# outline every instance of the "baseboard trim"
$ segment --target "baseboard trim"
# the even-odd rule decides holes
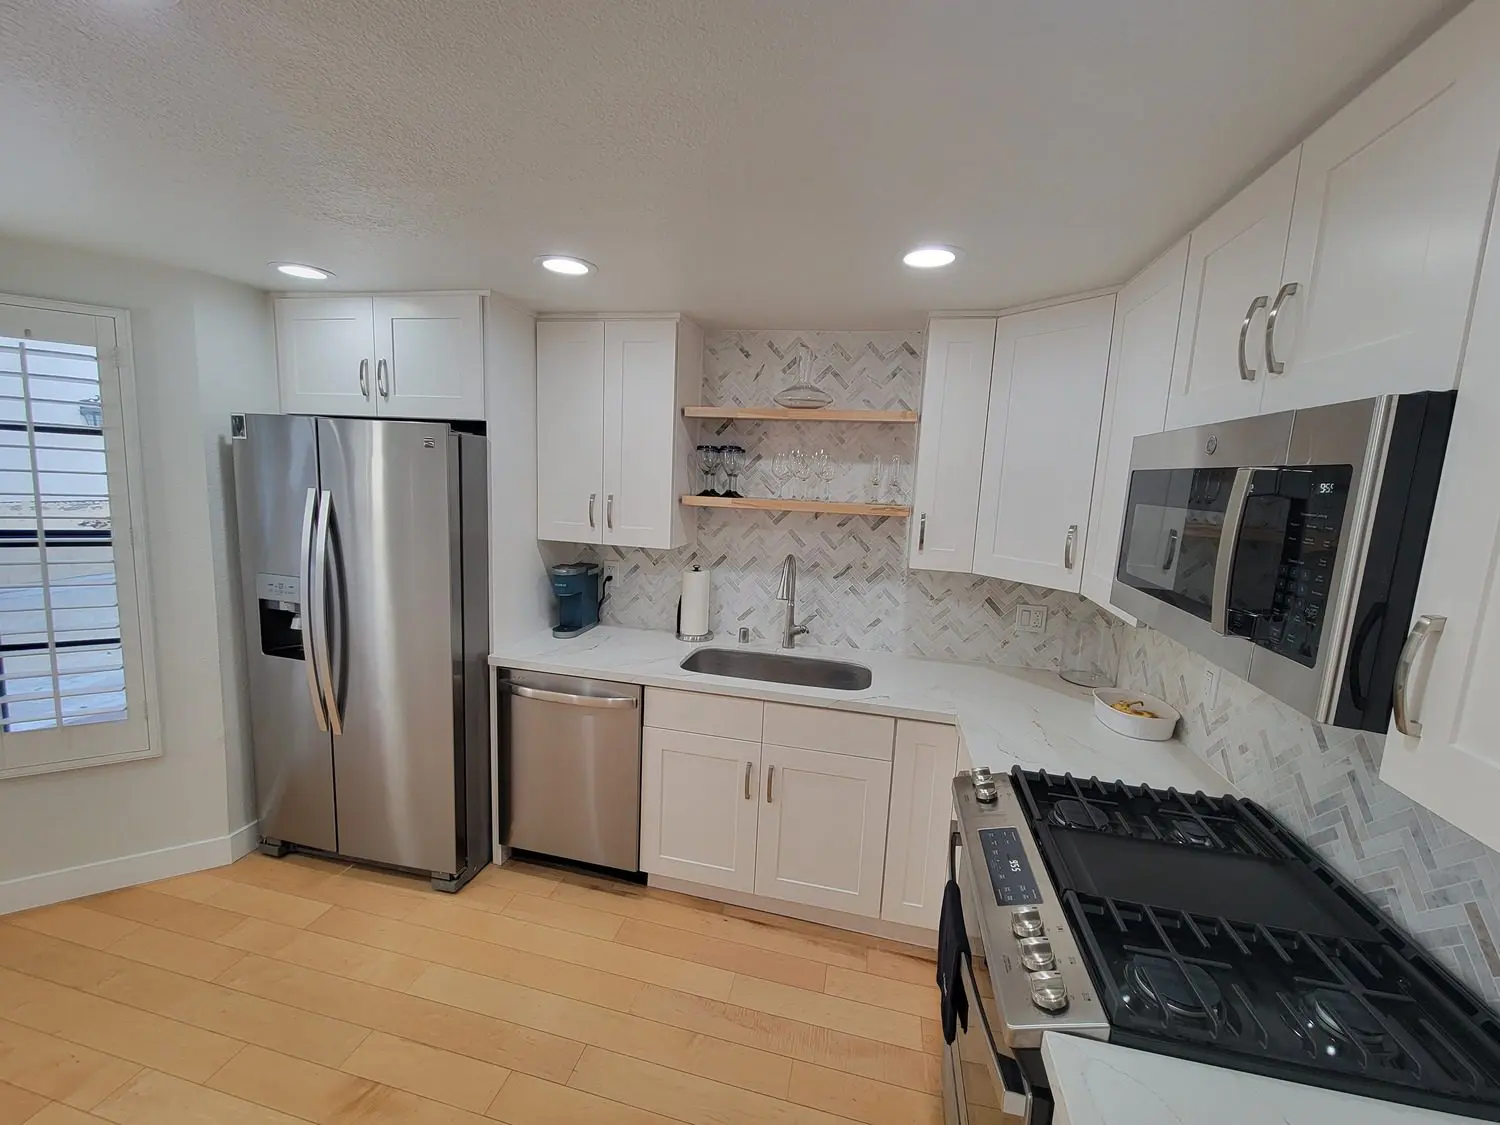
[[[0,915],[60,902],[228,864],[253,850],[259,839],[258,824],[251,823],[228,835],[0,882]]]
[[[900,923],[791,902],[779,899],[693,883],[687,880],[648,874],[647,886],[701,898],[900,942],[935,950],[937,943],[937,931]]]

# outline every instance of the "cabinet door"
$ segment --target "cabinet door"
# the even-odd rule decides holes
[[[874,918],[880,913],[891,776],[890,761],[765,744],[762,749],[763,778],[756,849],[754,893]]]
[[[1494,701],[1495,684],[1500,684],[1500,599],[1495,596],[1500,574],[1500,489],[1493,487],[1500,471],[1500,301],[1500,226],[1492,226],[1463,366],[1462,390],[1452,426],[1415,605],[1415,615],[1445,618],[1444,629],[1419,647],[1406,695],[1410,716],[1420,724],[1420,734],[1404,735],[1392,721],[1381,760],[1380,778],[1491,848],[1500,848],[1500,819],[1494,811],[1500,800],[1500,712]]]
[[[537,321],[537,515],[539,539],[578,543],[602,542],[603,515],[604,361],[604,324],[600,321]]]
[[[985,439],[985,418],[989,398],[996,323],[993,319],[930,320],[927,343],[913,507],[908,547],[909,563],[912,568],[967,573],[972,569],[976,518]]]
[[[1134,624],[1134,619],[1109,603],[1122,529],[1132,447],[1135,437],[1159,432],[1164,428],[1188,250],[1186,237],[1123,288],[1116,299],[1103,418],[1090,507],[1088,546],[1084,556],[1083,594]]]
[[[1299,149],[1289,154],[1191,233],[1167,421],[1168,429],[1255,415],[1259,410],[1265,378],[1264,331],[1267,308],[1280,283],[1297,177]]]
[[[647,727],[643,729],[641,867],[646,872],[749,893],[755,889],[756,842],[761,745],[751,742]]]
[[[957,764],[958,738],[956,727],[901,719],[896,725],[888,833],[880,917],[886,920],[933,929],[937,927],[945,882],[953,780]]]
[[[276,346],[282,412],[360,416],[376,414],[375,393],[373,306],[371,297],[342,297],[338,298],[280,298],[275,301]]]
[[[679,424],[676,391],[676,321],[607,321],[604,326],[604,509],[603,542],[623,546],[673,548],[673,526],[679,500],[674,487],[675,431]]]
[[[1073,592],[1079,591],[1104,396],[1115,297],[1104,296],[1001,318],[997,329],[974,554],[974,572]]]
[[[1303,143],[1273,353],[1286,369],[1267,381],[1262,409],[1269,413],[1393,393],[1454,387],[1488,217],[1500,144],[1500,73],[1492,58],[1500,29],[1500,9],[1478,4],[1451,22],[1359,96]]]
[[[484,419],[484,361],[482,301],[475,293],[375,297],[374,301],[376,388],[379,415],[399,418]]]

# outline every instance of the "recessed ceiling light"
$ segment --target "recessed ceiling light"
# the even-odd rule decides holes
[[[568,276],[582,276],[594,272],[596,268],[593,264],[583,259],[565,255],[542,255],[535,259],[537,263],[550,272]]]
[[[927,269],[943,267],[953,263],[958,255],[956,248],[940,245],[927,245],[913,249],[904,255],[903,262],[909,267]]]
[[[292,263],[272,263],[279,272],[292,277],[307,280],[325,280],[333,276],[331,271],[304,264]]]

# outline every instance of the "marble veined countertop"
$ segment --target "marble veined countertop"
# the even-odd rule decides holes
[[[668,632],[600,626],[576,638],[553,638],[550,631],[498,647],[489,659],[491,666],[586,676],[659,687],[745,697],[957,724],[971,761],[1000,773],[1016,766],[1217,794],[1233,791],[1228,782],[1176,740],[1160,743],[1129,739],[1110,731],[1093,717],[1091,692],[1066,684],[1055,673],[935,661],[853,649],[798,646],[795,653],[863,664],[872,670],[872,687],[859,692],[838,691],[687,672],[678,666],[697,647],[778,649],[716,641],[703,645],[681,642]]]
[[[1070,1035],[1049,1033],[1043,1039],[1043,1056],[1055,1104],[1054,1125],[1339,1125],[1473,1125],[1474,1119],[1218,1067]]]

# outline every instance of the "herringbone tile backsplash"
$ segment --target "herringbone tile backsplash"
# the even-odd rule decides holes
[[[1205,707],[1203,673],[1209,662],[1158,632],[1142,627],[1125,632],[1119,683],[1160,696],[1184,713],[1178,737],[1243,792],[1272,812],[1456,974],[1500,1010],[1500,911],[1500,855],[1378,780],[1384,736],[1318,725],[1229,673],[1223,673],[1215,707]]]
[[[654,629],[674,629],[681,571],[694,564],[713,568],[711,627],[723,637],[747,626],[758,641],[777,637],[781,626],[775,595],[783,560],[789,552],[798,558],[798,612],[810,628],[809,643],[1012,666],[1056,668],[1067,624],[1073,618],[1099,619],[1097,607],[1076,595],[973,576],[910,571],[905,565],[907,521],[894,519],[700,509],[697,542],[676,551],[587,547],[588,558],[620,562],[620,573],[601,614],[607,623]],[[706,336],[704,402],[717,405],[764,405],[798,378],[799,355],[804,341],[814,349],[814,382],[832,394],[836,408],[918,409],[923,332],[729,331]],[[871,500],[870,467],[877,456],[887,466],[900,457],[902,499],[910,499],[916,428],[908,425],[738,421],[702,423],[701,442],[742,445],[751,457],[738,489],[747,496],[777,495],[778,484],[770,471],[776,452],[824,449],[839,471],[827,491],[833,499]],[[1047,628],[1040,634],[1015,632],[1015,609],[1020,603],[1047,607]]]

